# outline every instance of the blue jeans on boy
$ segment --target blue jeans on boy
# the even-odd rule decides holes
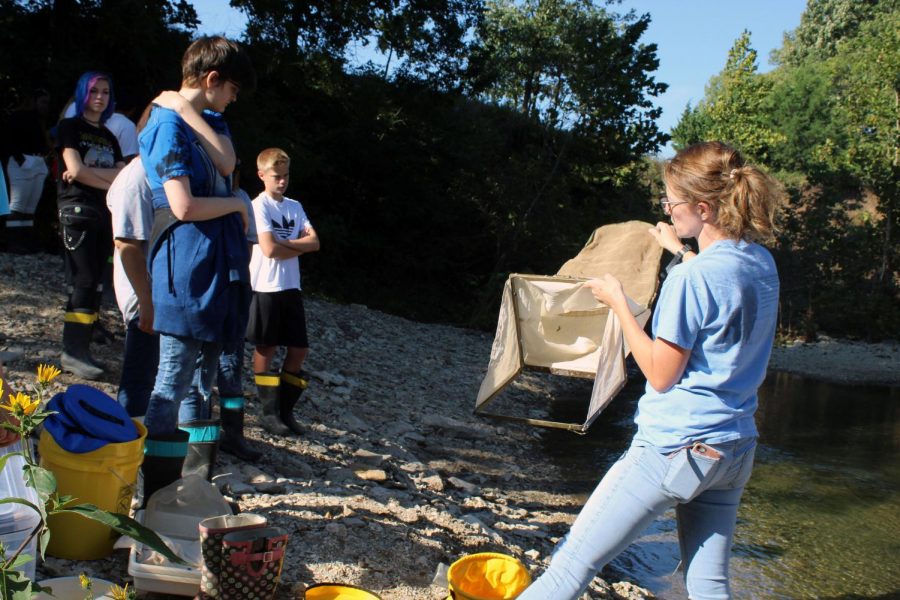
[[[154,387],[159,359],[159,336],[141,331],[138,326],[139,318],[135,317],[127,325],[121,375],[117,397],[119,404],[125,408],[130,417],[141,417],[145,415],[150,397]]]
[[[215,376],[222,342],[207,342],[195,339],[160,334],[160,356],[158,372],[147,410],[145,421],[149,437],[167,435],[175,432],[178,423],[209,418],[208,401]]]
[[[220,399],[233,398],[243,398],[242,371],[244,354],[243,356],[244,341],[236,341],[224,344],[219,360],[216,382]]]
[[[576,600],[585,591],[596,574],[644,531],[652,521],[669,509],[675,507],[686,586],[692,600],[727,599],[731,597],[728,581],[728,565],[739,502],[745,485],[751,474],[756,444],[755,437],[711,446],[723,454],[701,493],[688,501],[673,494],[662,484],[673,461],[657,449],[635,442],[609,470],[580,512],[569,532],[556,548],[547,571],[519,596],[518,600]]]

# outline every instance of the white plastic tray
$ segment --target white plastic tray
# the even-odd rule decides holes
[[[145,550],[142,544],[136,543],[132,546],[129,557],[128,572],[133,578],[136,592],[140,594],[150,592],[193,597],[199,592],[201,577],[200,569],[179,565],[155,565],[139,562],[137,556]],[[143,523],[143,511],[136,511],[135,519]]]

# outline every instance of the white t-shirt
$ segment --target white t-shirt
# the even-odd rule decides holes
[[[136,156],[139,152],[138,139],[136,130],[136,126],[130,119],[119,113],[114,112],[103,125],[117,138],[121,151],[123,157],[127,158],[131,156]],[[65,118],[69,118],[74,117],[76,113],[74,103],[70,103],[67,107],[65,113]]]
[[[152,192],[148,183],[142,161],[137,159],[130,162],[117,176],[107,192],[107,204],[112,216],[112,228],[114,238],[144,241],[144,251],[145,255],[153,224]],[[125,272],[118,249],[114,251],[113,276],[114,289],[118,305],[126,324],[138,316],[138,300]]]
[[[258,235],[268,232],[273,234],[276,239],[299,239],[304,231],[312,226],[300,203],[286,197],[281,201],[277,201],[262,193],[253,200],[254,215]],[[282,259],[266,258],[258,245],[254,245],[250,265],[251,283],[252,289],[257,292],[273,292],[294,289],[301,289],[301,282],[299,260],[295,258]]]

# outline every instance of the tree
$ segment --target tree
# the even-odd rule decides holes
[[[828,154],[823,150],[823,158],[844,166],[878,196],[883,226],[883,248],[878,280],[884,286],[896,286],[892,266],[897,252],[893,240],[896,223],[898,188],[900,184],[900,8],[896,7],[891,13],[870,20],[860,26],[860,34],[838,44],[839,52],[835,57],[835,90],[840,101],[839,110],[846,128],[845,133],[846,145],[842,147],[834,146]]]
[[[401,61],[400,70],[403,74],[427,80],[445,89],[456,86],[468,48],[466,37],[481,13],[482,0],[349,0],[342,2],[326,0],[231,0],[231,5],[241,10],[248,16],[247,39],[251,44],[283,49],[291,59],[313,60],[317,57],[339,68],[346,67],[346,50],[351,43],[373,44],[391,60],[395,58]]]
[[[708,89],[706,99],[706,118],[711,123],[707,133],[709,139],[716,139],[731,143],[741,150],[744,154],[758,161],[766,162],[773,150],[786,141],[784,135],[773,128],[769,123],[767,105],[770,100],[771,80],[757,73],[757,53],[750,45],[750,32],[745,30],[730,49],[725,67],[719,76],[716,87]]]
[[[70,96],[80,73],[86,70],[104,70],[112,75],[118,92],[128,89],[136,98],[149,100],[162,86],[173,87],[180,81],[180,59],[198,23],[196,12],[186,0],[164,0],[157,2],[144,2],[140,0],[122,0],[115,2],[104,2],[100,0],[43,0],[17,1],[3,0],[0,4],[0,21],[4,28],[4,36],[0,40],[0,79],[5,79],[9,85],[38,85],[48,88],[55,103],[59,106]]]
[[[644,45],[638,42],[649,24],[649,15],[618,17],[586,0],[490,0],[477,32],[478,42],[471,60],[471,90],[477,96],[514,109],[548,127],[576,131],[609,143],[618,137],[620,149],[631,157],[654,152],[668,139],[656,129],[654,122],[661,112],[652,106],[651,98],[665,91],[668,85],[656,82],[651,74],[658,68],[655,44]]]
[[[896,5],[896,0],[809,0],[807,7],[802,15],[800,24],[794,31],[785,34],[782,47],[772,53],[772,58],[775,63],[787,66],[794,66],[830,58],[836,54],[841,40],[855,37],[861,25]]]
[[[695,107],[691,107],[690,103],[687,104],[678,122],[671,131],[673,146],[676,151],[711,138],[710,132],[713,124],[702,102]]]

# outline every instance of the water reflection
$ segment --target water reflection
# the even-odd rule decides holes
[[[735,597],[756,599],[787,598],[887,598],[900,593],[900,473],[900,388],[833,385],[773,372],[760,390],[760,409],[757,416],[761,437],[754,474],[746,491],[739,516],[732,567]],[[567,470],[568,492],[586,497],[601,475],[623,450],[634,433],[630,419],[643,386],[635,383],[629,385],[583,438],[559,431],[546,434],[548,453],[558,455]],[[673,512],[668,513],[609,567],[609,575],[633,580],[665,598],[686,598],[680,576],[672,574],[679,560]],[[565,396],[554,402],[554,419],[584,413],[584,397]]]

